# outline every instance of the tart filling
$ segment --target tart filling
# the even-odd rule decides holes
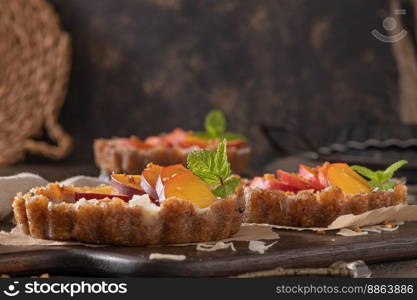
[[[15,218],[23,232],[36,238],[58,240],[74,240],[88,243],[139,246],[144,245],[215,241],[229,237],[238,231],[242,220],[244,207],[243,198],[243,189],[238,177],[230,175],[230,167],[226,155],[226,142],[221,142],[215,152],[208,151],[191,155],[190,170],[179,164],[165,167],[150,163],[141,175],[111,174],[111,185],[104,185],[96,188],[67,186],[51,183],[44,187],[35,188],[25,194],[19,193],[15,198],[13,204]],[[206,161],[217,158],[217,164],[213,161],[208,164],[214,168],[201,168],[200,158]]]
[[[339,216],[349,214],[360,214],[373,209],[407,203],[407,187],[402,183],[397,183],[388,178],[381,182],[379,189],[377,182],[368,181],[357,173],[349,165],[342,163],[333,164],[325,163],[324,165],[313,168],[301,165],[297,174],[279,170],[274,174],[266,174],[262,177],[254,177],[244,189],[245,209],[244,222],[255,223],[265,223],[277,225],[296,227],[325,227],[329,225]]]

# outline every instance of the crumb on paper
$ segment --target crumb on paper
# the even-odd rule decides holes
[[[255,241],[255,240],[249,242],[249,250],[253,252],[257,252],[261,254],[263,254],[271,247],[277,243],[277,241],[274,242],[268,245],[265,245],[266,243],[262,241]]]
[[[167,254],[155,253],[151,253],[149,257],[150,260],[169,260],[178,261],[182,261],[186,259],[186,257],[187,256],[183,255]]]
[[[236,252],[233,242],[226,243],[221,241],[214,243],[198,243],[196,247],[196,250],[199,251],[205,251],[209,252],[226,249],[230,248],[232,251]]]
[[[323,230],[316,230],[316,232],[315,230],[316,234],[320,235],[324,235],[327,233]]]
[[[362,231],[358,232],[347,228],[343,228],[335,234],[347,237],[357,236],[366,235],[369,233],[365,231]]]
[[[353,230],[358,233],[362,232],[362,230],[359,226],[355,226]]]

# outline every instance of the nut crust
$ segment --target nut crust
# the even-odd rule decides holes
[[[69,186],[61,186],[54,182],[42,188],[36,188],[25,194],[19,194],[14,198],[13,207],[16,221],[24,233],[36,238],[66,241],[72,240],[96,244],[108,244],[134,246],[214,241],[230,237],[239,230],[242,221],[244,206],[242,185],[238,188],[236,193],[227,198],[218,200],[208,207],[201,209],[186,200],[170,198],[163,202],[160,207],[149,208],[141,206],[132,206],[118,198],[70,202],[66,202],[73,197],[74,188]]]
[[[244,222],[253,223],[263,223],[286,226],[297,227],[326,227],[341,215],[350,214],[358,215],[369,210],[401,204],[407,202],[407,187],[403,184],[398,184],[392,191],[373,191],[369,193],[353,195],[343,193],[341,189],[337,187],[331,187],[318,193],[311,191],[302,191],[296,194],[290,194],[277,190],[267,190],[245,186],[244,191],[245,207]]]
[[[187,149],[176,147],[171,148],[165,147],[156,147],[144,150],[139,149],[132,147],[117,147],[112,139],[96,139],[94,143],[95,164],[103,171],[109,174],[113,172],[120,172],[133,174],[137,174],[141,173],[148,163],[152,162],[163,166],[181,163],[185,166],[188,153]],[[242,174],[247,168],[249,162],[251,149],[247,147],[239,149],[231,147],[227,149],[228,158],[232,168],[235,173]]]

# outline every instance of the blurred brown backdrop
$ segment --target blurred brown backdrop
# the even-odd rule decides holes
[[[273,152],[257,127],[261,122],[278,125],[295,123],[305,130],[308,135],[319,141],[348,123],[399,122],[398,107],[397,69],[390,45],[377,40],[369,33],[373,29],[381,29],[383,20],[389,13],[389,2],[380,0],[319,0],[215,0],[88,0],[51,0],[62,19],[63,26],[72,36],[74,58],[69,91],[61,116],[63,125],[75,139],[75,150],[66,162],[93,162],[92,143],[95,137],[125,136],[135,134],[144,137],[179,126],[188,129],[200,129],[205,114],[213,107],[224,109],[228,117],[230,128],[248,135],[255,150],[254,165],[262,165],[272,158]]]

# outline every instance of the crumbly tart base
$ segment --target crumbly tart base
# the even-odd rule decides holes
[[[171,148],[163,147],[156,147],[144,150],[137,149],[133,147],[117,147],[112,139],[96,139],[94,143],[95,164],[103,171],[109,174],[113,172],[121,172],[133,174],[137,174],[141,173],[148,163],[152,162],[164,166],[181,163],[185,165],[188,153],[187,149],[176,147]],[[228,158],[232,168],[235,173],[242,174],[248,167],[251,151],[249,147],[243,148],[230,148],[227,150]]]
[[[403,184],[398,184],[393,190],[387,191],[373,191],[369,193],[353,195],[343,193],[341,189],[337,187],[331,187],[317,193],[310,191],[302,191],[296,194],[290,194],[277,190],[267,190],[245,186],[244,191],[245,207],[244,222],[253,223],[263,223],[286,226],[307,228],[310,227],[326,227],[332,223],[337,217],[348,214],[352,214],[357,215],[373,209],[397,205],[407,202],[407,187]]]
[[[74,240],[87,243],[135,246],[215,241],[230,237],[239,230],[242,220],[244,207],[242,187],[238,188],[237,193],[227,198],[218,200],[208,207],[203,209],[198,208],[190,202],[186,200],[171,198],[163,202],[160,207],[149,208],[137,205],[130,205],[126,202],[118,198],[69,202],[63,200],[73,197],[73,188],[60,186],[59,184],[51,183],[45,187],[33,189],[30,193],[17,195],[13,203],[14,214],[18,225],[24,233],[36,238],[52,240]]]

